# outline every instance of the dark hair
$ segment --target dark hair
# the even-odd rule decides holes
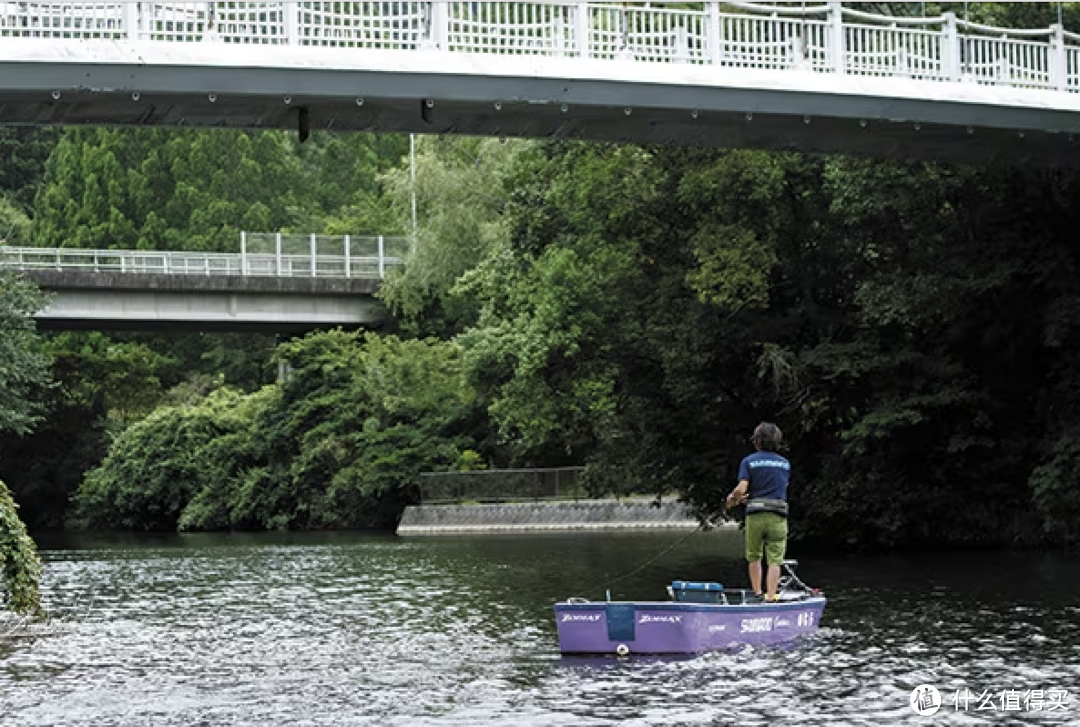
[[[782,441],[782,432],[775,424],[768,422],[761,422],[755,429],[752,438],[752,442],[760,449],[768,451],[777,451]]]

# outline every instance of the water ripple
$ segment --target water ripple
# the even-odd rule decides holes
[[[557,652],[551,603],[564,595],[603,592],[605,583],[664,549],[674,536],[657,535],[582,535],[408,540],[355,536],[186,537],[162,541],[101,542],[45,551],[44,597],[54,622],[0,640],[0,723],[18,725],[424,725],[916,725],[1060,725],[1080,723],[1075,697],[1080,680],[1080,575],[1075,564],[1044,555],[817,561],[811,567],[831,595],[823,628],[812,638],[788,648],[751,648],[694,657],[629,659],[562,657]],[[622,597],[657,598],[665,582],[679,577],[741,582],[743,565],[728,555],[739,548],[712,535],[689,543],[620,586]],[[976,694],[1006,690],[1067,690],[1067,710],[987,712],[949,701],[965,688]],[[933,718],[918,717],[908,705],[912,689],[922,683],[937,686],[946,702]]]

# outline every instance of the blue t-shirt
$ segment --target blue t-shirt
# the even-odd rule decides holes
[[[759,451],[745,457],[740,464],[738,477],[739,481],[744,480],[749,480],[749,498],[764,498],[786,500],[787,489],[790,478],[790,464],[788,460],[775,452],[765,451]]]

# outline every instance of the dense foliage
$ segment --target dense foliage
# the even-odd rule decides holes
[[[430,139],[419,145],[418,167],[426,170],[417,253],[384,293],[406,331],[439,333],[453,344],[328,332],[279,346],[292,371],[288,380],[247,394],[209,381],[149,416],[133,411],[101,467],[89,473],[76,499],[83,525],[147,529],[298,528],[353,527],[392,523],[416,471],[454,466],[468,449],[495,466],[588,464],[587,481],[599,492],[645,489],[689,500],[703,516],[715,513],[754,423],[775,419],[787,433],[798,474],[793,492],[799,535],[831,543],[1028,542],[1065,537],[1079,501],[1075,470],[1072,344],[1075,252],[1071,241],[1077,181],[1072,172],[960,167],[773,153],[565,143],[500,144],[494,141]],[[413,377],[402,405],[376,395],[413,363],[450,355],[454,375]],[[399,169],[385,181],[400,212],[407,211],[412,181]]]
[[[717,513],[755,423],[769,418],[782,426],[795,467],[792,514],[797,535],[833,546],[1070,541],[1080,512],[1080,360],[1080,254],[1073,232],[1080,222],[1080,177],[1074,170],[947,165],[750,151],[427,137],[418,140],[415,180],[404,160],[407,137],[315,135],[303,145],[281,132],[72,130],[0,138],[0,221],[10,238],[48,245],[235,250],[240,230],[409,234],[413,202],[418,212],[414,253],[381,290],[400,336],[330,331],[287,342],[266,337],[61,334],[40,347],[25,324],[39,297],[9,280],[0,301],[10,310],[0,343],[0,435],[0,468],[35,525],[58,526],[73,492],[81,526],[147,530],[375,527],[392,525],[421,469],[587,464],[586,481],[596,492],[648,491],[689,501],[703,518]],[[1080,6],[1025,3],[925,3],[928,15],[948,10],[977,22],[1019,27],[1077,26]],[[864,3],[858,9],[901,15],[916,13],[915,3]],[[45,354],[61,386],[49,390]],[[278,362],[289,375],[275,382]]]
[[[450,343],[331,331],[310,335],[281,346],[280,354],[289,364],[287,380],[249,395],[226,387],[193,401],[160,409],[122,431],[101,466],[91,471],[75,497],[81,526],[144,530],[313,529],[393,526],[419,470],[450,467],[469,457],[476,415],[468,390],[461,385],[460,350]]]
[[[40,602],[39,585],[41,566],[34,543],[27,533],[25,526],[18,517],[17,508],[6,485],[0,480],[0,574],[2,578],[0,592],[0,604],[15,612],[37,616],[42,614]]]
[[[36,287],[19,276],[0,270],[0,434],[22,435],[30,431],[40,419],[44,410],[41,400],[44,391],[50,386],[49,359],[42,351],[37,336],[33,315],[45,305],[47,299]]]
[[[468,375],[518,463],[587,462],[594,487],[609,490],[631,484],[683,495],[707,514],[716,511],[754,423],[775,418],[788,433],[797,467],[795,498],[801,534],[825,541],[869,544],[1025,541],[1066,534],[1078,497],[1072,441],[1072,357],[1075,248],[1068,231],[1076,224],[1077,176],[1068,172],[967,168],[754,152],[548,144],[523,153],[506,184],[505,235],[478,266],[461,277],[454,293],[477,299],[479,322],[461,335]]]
[[[380,202],[375,174],[398,162],[404,149],[401,138],[356,135],[349,137],[323,136],[299,146],[291,136],[280,132],[133,130],[89,128],[66,131],[48,161],[35,206],[32,233],[35,245],[48,247],[238,251],[240,231],[269,232],[293,229],[303,232],[350,232],[354,234],[390,234],[388,207]]]
[[[74,128],[65,130],[12,131],[0,133],[0,236],[10,244],[115,248],[192,249],[237,252],[241,230],[368,234],[400,233],[390,200],[383,195],[379,174],[397,165],[408,147],[407,137],[321,134],[300,145],[291,133]],[[222,333],[176,334],[70,332],[47,335],[41,351],[53,359],[53,374],[61,386],[33,399],[39,413],[50,412],[32,434],[26,427],[6,436],[0,428],[0,476],[7,477],[22,507],[21,514],[33,528],[61,527],[69,499],[86,472],[101,462],[111,437],[158,406],[201,395],[223,383],[251,392],[274,380],[276,372],[270,359],[279,341],[274,335]]]

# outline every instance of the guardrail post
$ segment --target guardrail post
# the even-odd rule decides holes
[[[430,2],[426,3],[427,11],[427,36],[420,41],[420,48],[424,50],[448,50],[449,22],[447,3],[443,2]]]
[[[344,270],[346,279],[351,277],[351,269],[350,250],[351,246],[350,235],[346,234],[344,237]]]
[[[276,259],[276,272],[278,276],[283,276],[282,261],[282,236],[280,232],[278,232],[275,239]]]
[[[706,2],[707,16],[707,40],[709,47],[709,54],[710,62],[715,66],[720,66],[722,59],[722,53],[721,42],[722,37],[721,28],[721,22],[719,2]]]
[[[138,2],[134,3],[124,3],[122,6],[124,29],[127,41],[135,41],[139,40],[140,32],[140,24],[141,7],[143,3]]]
[[[283,2],[283,21],[285,38],[287,45],[300,45],[300,37],[299,4],[296,2]]]
[[[248,275],[249,268],[247,258],[246,233],[245,231],[240,231],[240,252],[241,256],[240,261],[241,275],[244,276]]]
[[[687,63],[690,59],[690,55],[688,35],[686,27],[680,24],[676,26],[674,34],[674,50],[673,59],[675,63]]]
[[[942,71],[948,80],[957,81],[961,80],[961,65],[960,46],[955,13],[948,12],[943,14],[944,21],[941,54],[943,67]]]
[[[1062,24],[1055,24],[1051,26],[1053,33],[1050,40],[1051,57],[1050,62],[1050,78],[1051,86],[1059,91],[1068,91],[1068,73],[1067,54],[1064,35],[1064,30]]]
[[[830,1],[829,6],[830,36],[830,51],[833,70],[838,74],[844,74],[846,69],[845,30],[843,25],[842,2]]]
[[[579,3],[574,5],[575,11],[575,33],[574,38],[577,54],[579,58],[589,58],[591,55],[590,51],[591,31],[591,11],[589,2]]]
[[[385,267],[384,244],[384,237],[380,234],[378,237],[378,270],[380,279],[385,278]]]
[[[316,234],[312,233],[310,237],[310,273],[312,278],[317,277],[317,264],[316,260],[317,256],[317,239]]]

